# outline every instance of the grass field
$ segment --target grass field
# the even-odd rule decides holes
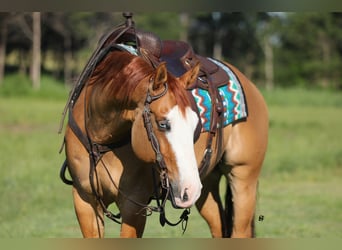
[[[256,221],[257,237],[285,238],[342,237],[342,122],[342,92],[336,92],[295,89],[287,89],[264,93],[269,106],[270,118],[270,135],[268,152],[260,180],[257,210],[256,217],[263,215],[264,221]],[[60,166],[64,159],[64,155],[59,155],[58,151],[62,141],[62,136],[57,134],[60,117],[67,97],[67,91],[62,88],[53,88],[54,93],[49,98],[49,92],[45,90],[43,94],[28,94],[16,95],[0,93],[0,190],[1,198],[0,221],[0,238],[19,238],[82,237],[74,214],[70,187],[61,182],[58,175]],[[144,237],[210,237],[208,228],[195,209],[192,208],[187,230],[183,236],[181,227],[160,227],[157,215],[149,216]],[[106,220],[106,237],[117,237],[119,233],[119,225]],[[181,212],[170,208],[166,211],[170,220],[176,220]],[[110,207],[115,211],[115,206]]]

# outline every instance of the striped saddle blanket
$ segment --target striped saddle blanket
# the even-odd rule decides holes
[[[229,78],[229,82],[226,84],[218,88],[218,92],[221,97],[223,108],[223,113],[220,115],[223,116],[222,126],[225,127],[233,122],[247,117],[247,108],[246,104],[245,97],[241,84],[238,79],[229,67],[222,63],[216,60],[209,58],[207,58],[216,64],[224,70],[228,74]],[[213,107],[211,98],[207,90],[199,88],[196,88],[191,90],[192,95],[196,103],[201,122],[202,127],[201,132],[205,132],[210,130],[211,118],[212,107]],[[218,124],[216,125],[219,127],[222,125]]]

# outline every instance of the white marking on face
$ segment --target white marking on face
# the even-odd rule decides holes
[[[195,201],[199,198],[202,186],[199,175],[193,144],[194,132],[198,122],[198,115],[189,107],[186,108],[184,117],[177,105],[170,110],[166,117],[169,120],[171,127],[170,131],[166,132],[166,136],[175,154],[179,175],[179,183],[176,182],[178,194],[174,194],[179,196],[176,200],[177,205],[184,207],[188,207],[193,205]],[[183,197],[185,189],[188,197],[188,201],[182,201],[181,197]]]

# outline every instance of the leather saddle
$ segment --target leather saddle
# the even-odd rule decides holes
[[[136,42],[136,46],[139,50],[141,55],[153,65],[156,66],[162,62],[166,62],[166,66],[169,72],[178,78],[180,76],[193,67],[199,62],[200,64],[200,72],[198,76],[198,80],[189,86],[189,89],[200,88],[207,89],[211,86],[217,88],[228,83],[229,77],[224,70],[207,58],[199,55],[195,54],[191,45],[183,41],[169,40],[162,40],[152,32],[147,32],[139,30],[129,30],[119,38],[116,43]]]
[[[200,65],[200,71],[196,82],[189,86],[189,89],[199,88],[203,88],[207,89],[209,87],[208,84],[210,84],[217,88],[225,84],[229,81],[229,77],[223,69],[219,67],[209,59],[205,57],[195,54],[192,48],[188,43],[181,41],[165,40],[167,41],[162,41],[162,53],[160,57],[161,61],[165,61],[169,71],[174,75],[178,77],[185,73],[188,70],[195,66],[199,61]]]

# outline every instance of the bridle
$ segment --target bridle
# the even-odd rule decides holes
[[[167,93],[168,89],[168,82],[164,83],[164,90],[160,94],[153,96],[151,94],[149,89],[148,89],[146,97],[144,104],[143,113],[143,118],[144,126],[146,130],[148,138],[151,143],[151,145],[156,155],[156,161],[159,167],[160,178],[161,184],[162,189],[165,189],[167,193],[166,197],[168,197],[171,189],[167,171],[167,167],[163,156],[160,150],[160,146],[157,138],[154,132],[152,123],[151,118],[151,114],[152,112],[150,108],[150,104],[154,101],[162,97]],[[166,200],[162,202],[165,203]]]
[[[165,216],[165,206],[167,199],[170,199],[172,204],[174,208],[181,208],[176,205],[173,192],[169,180],[167,167],[163,156],[160,150],[160,146],[157,138],[154,132],[152,123],[151,118],[151,112],[150,105],[153,101],[157,100],[162,97],[167,93],[168,89],[168,84],[166,81],[164,84],[164,90],[160,94],[152,96],[149,89],[148,89],[146,97],[144,104],[143,114],[143,118],[144,126],[147,132],[148,138],[155,153],[156,157],[156,162],[159,167],[159,173],[162,191],[161,197],[159,199],[158,184],[154,183],[155,194],[157,203],[157,207],[153,207],[147,206],[147,210],[158,212],[160,213],[160,222],[163,227],[167,223],[168,225],[175,226],[182,222],[183,234],[186,229],[187,222],[190,212],[189,208],[185,209],[180,217],[180,220],[176,223],[172,223],[167,220]],[[156,169],[152,168],[154,181],[155,182]]]

